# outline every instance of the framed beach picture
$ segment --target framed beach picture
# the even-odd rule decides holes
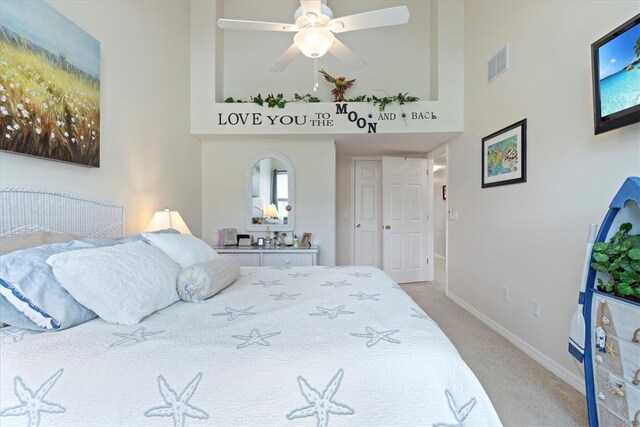
[[[483,138],[482,139],[482,188],[518,183],[526,182],[526,132],[527,120],[524,119]]]
[[[3,1],[0,16],[0,118],[0,149],[9,152],[94,167],[100,167],[100,43],[94,38],[42,0],[24,1]]]

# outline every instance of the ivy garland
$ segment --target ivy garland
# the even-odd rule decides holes
[[[287,102],[303,102],[316,103],[321,102],[319,98],[315,97],[310,94],[301,95],[297,93],[294,94],[294,99],[290,100],[286,100],[281,92],[276,95],[270,93],[264,99],[261,94],[250,97],[250,101],[246,101],[229,97],[224,100],[225,103],[244,103],[251,102],[261,106],[266,106],[270,108],[284,108]],[[381,97],[365,95],[361,95],[353,98],[347,99],[347,102],[367,102],[377,106],[382,113],[388,105],[395,103],[402,105],[406,103],[419,101],[419,97],[411,96],[407,93],[398,93],[397,95]]]

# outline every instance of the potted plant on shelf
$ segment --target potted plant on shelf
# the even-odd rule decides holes
[[[635,301],[640,303],[640,235],[634,235],[628,234],[632,228],[632,223],[623,223],[617,231],[608,242],[598,242],[593,245],[593,261],[591,265],[594,270],[606,274],[607,283],[600,276],[597,280],[597,288],[601,291],[614,294],[620,297]]]

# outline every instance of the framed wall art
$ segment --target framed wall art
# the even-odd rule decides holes
[[[42,0],[3,2],[0,17],[0,82],[0,126],[2,130],[0,141],[0,149],[9,152],[94,167],[100,167],[100,43],[94,38]]]
[[[524,119],[483,138],[482,139],[482,188],[518,183],[526,182],[526,136],[527,120]]]

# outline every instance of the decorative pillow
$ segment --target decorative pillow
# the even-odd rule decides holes
[[[143,237],[141,233],[135,235],[123,238],[117,241],[119,244],[130,243],[130,242],[141,241],[148,242],[148,240]],[[171,228],[166,229],[153,231],[149,233],[156,234],[182,234],[178,230]]]
[[[63,233],[40,232],[30,234],[0,237],[0,255],[4,255],[15,251],[39,246],[47,244],[60,243],[65,243],[75,239],[74,235]]]
[[[0,321],[10,325],[33,329],[65,329],[87,321],[97,317],[94,313],[76,301],[58,282],[46,260],[52,255],[62,252],[96,247],[97,242],[75,240],[70,242],[45,245],[13,252],[0,256],[0,293],[2,297],[0,304]]]
[[[142,233],[142,236],[152,244],[160,249],[183,268],[185,268],[191,265],[211,260],[218,256],[217,252],[210,247],[207,243],[191,235],[185,234],[166,234]]]
[[[92,310],[106,322],[128,325],[139,323],[143,318],[179,300],[175,285],[181,268],[160,250],[144,242],[133,242],[112,246],[60,253],[48,258],[47,263],[52,266],[56,278],[69,293],[79,302]]]
[[[182,271],[178,277],[177,284],[177,291],[180,299],[190,302],[196,302],[208,299],[228,286],[236,280],[239,275],[240,269],[239,261],[234,257],[230,255],[221,255],[211,260],[188,267]]]

